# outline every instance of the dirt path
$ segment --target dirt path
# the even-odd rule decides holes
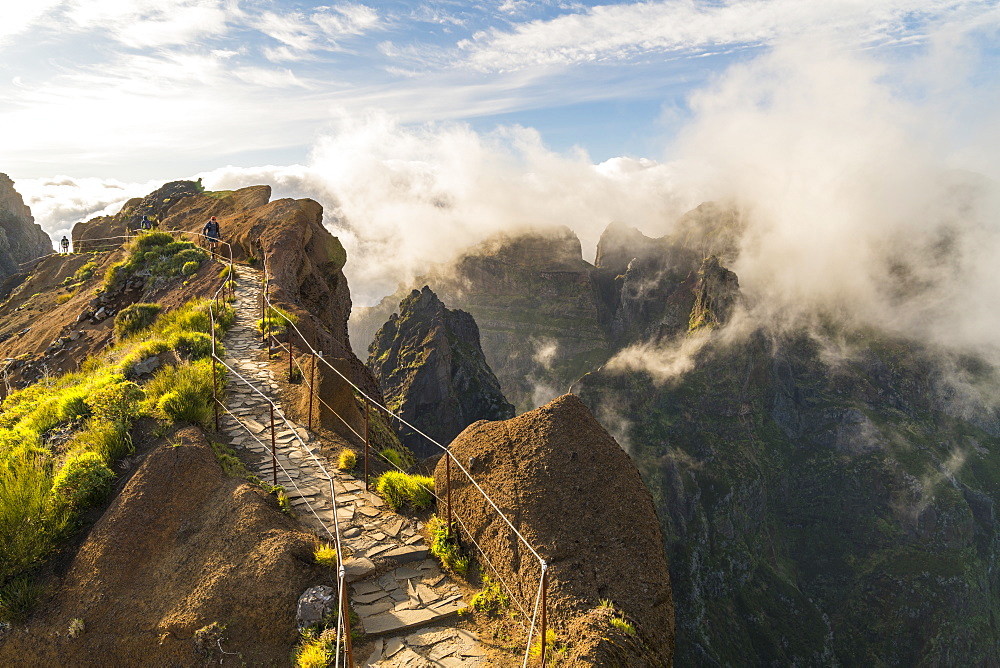
[[[359,665],[385,667],[480,666],[484,652],[474,633],[445,625],[465,606],[458,587],[430,556],[417,521],[394,513],[377,495],[365,491],[363,481],[339,471],[320,454],[320,443],[305,427],[284,418],[276,383],[256,329],[261,288],[261,272],[241,267],[237,281],[236,322],[225,337],[226,364],[232,368],[227,388],[227,411],[221,427],[250,469],[264,481],[276,480],[285,489],[297,519],[327,543],[332,543],[336,517],[346,555],[345,565],[351,588],[351,599],[368,639],[355,658]],[[271,407],[273,403],[275,458],[271,459]]]

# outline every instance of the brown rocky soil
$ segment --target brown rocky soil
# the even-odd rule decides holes
[[[568,643],[571,665],[671,666],[674,647],[673,603],[661,531],[651,497],[630,459],[575,395],[564,395],[540,408],[503,422],[475,422],[454,440],[449,449],[497,503],[549,565],[549,614],[557,634],[557,646]],[[533,606],[540,578],[540,565],[464,476],[452,469],[452,502],[456,513],[523,605]],[[635,636],[613,632],[600,601],[610,601],[620,616],[635,626]],[[445,461],[440,461],[435,472],[438,496],[445,497]]]
[[[100,306],[93,303],[95,292],[102,284],[104,273],[109,266],[123,258],[121,250],[103,252],[54,255],[41,259],[12,291],[0,307],[0,359],[24,357],[23,362],[10,365],[8,381],[15,385],[21,381],[34,381],[43,367],[52,372],[73,372],[89,356],[103,350],[113,339],[113,315],[95,322],[92,318],[81,318],[82,314],[95,312]],[[194,276],[179,277],[158,283],[150,291],[128,290],[108,296],[106,306],[113,313],[136,301],[157,302],[166,310],[178,307],[192,299],[211,297],[221,284],[219,263],[205,262]],[[92,278],[78,285],[62,286],[63,280],[91,261],[98,263]],[[75,332],[80,334],[72,340],[64,339]],[[5,388],[0,383],[0,395],[5,394]],[[180,290],[183,280],[188,283]]]
[[[328,575],[310,563],[314,539],[277,510],[273,499],[260,490],[224,475],[199,429],[186,428],[158,443],[81,544],[63,576],[54,576],[37,611],[27,625],[10,631],[0,642],[0,665],[75,666],[191,666],[230,661],[247,665],[287,665],[298,636],[295,627],[295,601],[306,587],[324,582]],[[235,655],[222,655],[216,644],[208,657],[195,654],[194,632],[216,621],[226,626],[222,649]],[[68,633],[72,619],[83,619],[84,631],[74,638]]]

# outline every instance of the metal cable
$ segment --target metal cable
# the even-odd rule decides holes
[[[411,429],[416,433],[443,451],[447,453],[448,448],[427,435],[380,403],[376,401],[322,357],[318,356],[329,368],[346,382],[368,401],[386,412]],[[471,484],[476,487],[487,501],[507,524],[519,539],[542,565],[546,564],[544,560],[518,530],[477,482],[472,478],[471,474],[456,458],[452,458],[454,462],[467,476]],[[316,354],[315,350],[308,342],[301,332],[290,319],[286,319],[289,327],[295,329],[304,345],[309,348],[312,353]],[[266,304],[274,309],[265,288],[262,293]],[[264,267],[264,279],[267,279],[266,261]]]

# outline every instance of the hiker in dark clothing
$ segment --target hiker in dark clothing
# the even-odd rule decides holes
[[[147,215],[143,215],[142,219],[140,223],[140,230],[144,231],[148,231],[152,229],[152,222],[148,219]]]
[[[69,250],[70,243],[67,237],[64,235],[60,242],[61,250],[62,248],[62,253],[67,254]]]
[[[212,216],[203,228],[202,233],[206,238],[206,240],[210,245],[212,253],[215,254],[217,245],[220,240],[220,226],[215,216]]]

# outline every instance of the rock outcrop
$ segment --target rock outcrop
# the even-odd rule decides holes
[[[570,665],[671,666],[674,647],[673,601],[661,533],[652,498],[628,456],[575,395],[564,395],[540,408],[503,422],[477,422],[453,440],[449,450],[501,507],[509,510],[517,528],[548,565],[549,620],[556,630],[556,645],[570,641],[569,660]],[[539,588],[540,565],[467,478],[453,469],[451,474],[454,511],[524,608],[531,610]],[[609,601],[617,616],[634,626],[634,636],[618,638],[609,618]],[[439,462],[435,475],[438,495],[445,498],[445,461]]]
[[[342,270],[347,258],[343,245],[322,225],[323,207],[312,199],[283,199],[270,201],[271,188],[265,185],[248,187],[234,191],[204,192],[197,183],[189,181],[170,182],[143,198],[130,199],[115,216],[97,218],[73,227],[74,243],[86,248],[89,240],[124,234],[135,227],[143,214],[150,216],[160,230],[180,230],[191,233],[200,233],[205,222],[212,216],[218,217],[223,240],[231,244],[235,259],[265,264],[270,278],[270,299],[297,317],[297,326],[312,346],[334,360],[343,360],[352,380],[374,397],[380,398],[378,385],[363,363],[351,350],[347,325],[351,310],[350,290]]]
[[[52,242],[39,225],[35,223],[29,208],[25,205],[21,196],[15,189],[13,181],[5,174],[0,174],[0,280],[19,272],[22,264],[34,259],[53,252]]]
[[[155,663],[159,665],[204,665],[209,657],[218,663],[223,651],[242,654],[242,660],[252,665],[287,664],[289,648],[299,638],[293,613],[300,593],[324,575],[312,562],[314,537],[301,531],[295,521],[283,515],[263,491],[224,475],[201,431],[189,427],[161,442],[149,454],[77,550],[57,588],[50,590],[29,623],[9,631],[0,643],[0,664],[14,665],[122,666]],[[214,623],[224,624],[224,640],[199,648],[196,632]],[[66,633],[73,619],[81,620],[86,630],[74,638]]]
[[[399,315],[393,314],[377,334],[369,349],[368,364],[378,380],[389,406],[407,421],[445,446],[468,425],[479,420],[503,420],[514,416],[514,408],[505,398],[495,376],[486,362],[480,344],[479,330],[473,317],[464,311],[447,309],[428,286],[419,291],[415,290],[399,304]],[[440,453],[438,449],[418,435],[402,426],[403,441],[418,457],[425,457]]]

